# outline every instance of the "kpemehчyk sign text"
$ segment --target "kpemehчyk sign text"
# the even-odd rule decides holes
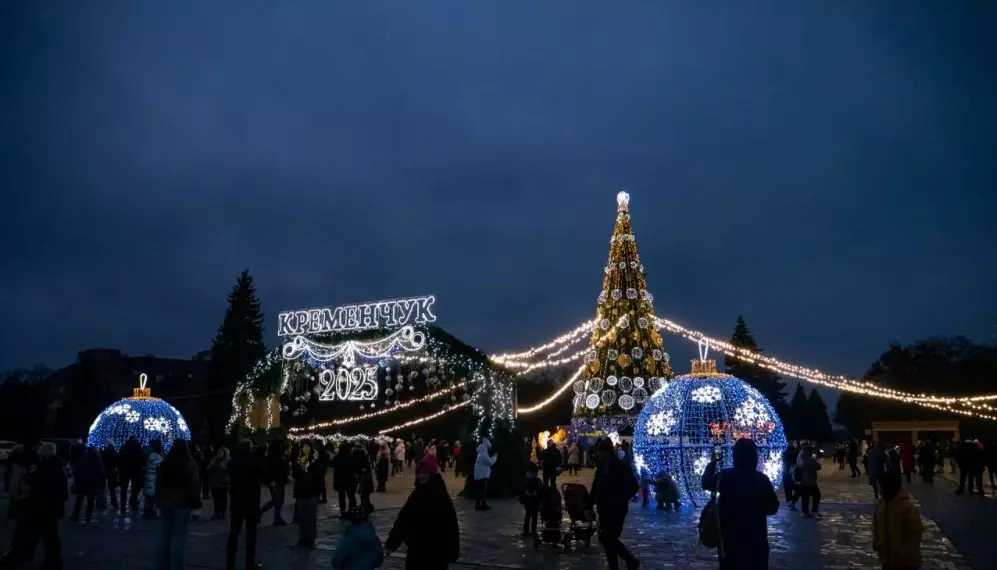
[[[428,296],[333,307],[281,312],[278,316],[278,336],[299,335],[372,329],[400,327],[413,324],[424,324],[437,321],[433,309],[435,296]]]

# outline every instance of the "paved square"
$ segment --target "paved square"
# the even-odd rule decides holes
[[[808,520],[784,507],[770,520],[771,568],[783,570],[815,569],[877,569],[881,566],[871,548],[872,494],[864,479],[849,479],[828,464],[822,476],[824,500],[821,506],[823,521]],[[473,502],[455,499],[461,528],[461,558],[456,568],[604,569],[606,565],[596,540],[590,548],[580,545],[569,552],[546,544],[537,549],[521,536],[522,510],[514,500],[493,502],[493,511],[474,512]],[[123,570],[151,568],[158,523],[106,513],[90,524],[61,522],[66,570],[112,568]],[[677,513],[632,505],[623,539],[642,560],[644,569],[717,568],[714,552],[696,548],[697,510],[687,506]],[[258,560],[266,569],[326,569],[341,532],[338,509],[333,503],[320,506],[319,539],[315,550],[296,548],[297,530],[296,526],[260,528]],[[187,566],[191,568],[223,568],[228,521],[201,520],[192,524],[188,542]],[[933,520],[925,517],[924,569],[984,569],[982,563],[969,564]],[[387,493],[374,495],[373,501],[377,509],[372,519],[383,541],[412,484],[411,474],[389,480]],[[961,498],[952,496],[945,480],[942,486],[926,491],[916,484],[911,488],[916,496],[927,493],[935,509]],[[994,520],[975,520],[979,535],[993,536]],[[0,520],[0,539],[6,545],[13,527],[12,520]],[[997,501],[970,498],[968,508],[997,507]],[[385,561],[385,568],[402,568],[404,553],[397,553]],[[453,494],[463,481],[448,473],[444,477]],[[954,520],[969,512],[954,506],[942,520]],[[561,477],[561,482],[573,481],[590,482],[591,469],[578,477]],[[291,520],[292,505],[285,505],[285,518]]]

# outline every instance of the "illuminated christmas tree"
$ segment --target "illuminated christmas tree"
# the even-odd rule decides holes
[[[618,210],[602,291],[599,296],[595,324],[588,352],[585,356],[586,368],[582,376],[574,385],[574,413],[576,417],[635,417],[649,395],[665,384],[672,373],[660,334],[656,330],[652,295],[648,290],[643,267],[640,262],[635,239],[630,225],[629,196],[625,191],[617,195]],[[628,423],[612,421],[608,423]]]

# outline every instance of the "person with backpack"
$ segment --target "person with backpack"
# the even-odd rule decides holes
[[[630,466],[622,460],[623,452],[617,453],[611,440],[607,439],[600,444],[599,451],[600,455],[591,489],[591,498],[597,509],[599,521],[599,538],[604,548],[608,567],[612,570],[619,570],[619,559],[622,558],[628,570],[634,570],[640,566],[640,560],[633,555],[620,540],[628,510],[630,499],[636,495],[640,488],[639,482]]]
[[[733,448],[733,467],[719,472],[708,469],[702,480],[702,487],[714,494],[701,514],[700,525],[700,539],[704,546],[718,548],[719,570],[767,570],[769,553],[767,517],[778,513],[779,499],[768,476],[758,471],[758,455],[756,443],[748,439],[738,439]]]

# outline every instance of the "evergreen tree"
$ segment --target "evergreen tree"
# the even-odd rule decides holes
[[[810,424],[807,416],[808,412],[808,399],[802,384],[797,384],[797,387],[791,400],[789,408],[789,412],[785,420],[785,431],[788,437],[795,440],[809,438]]]
[[[230,415],[232,395],[238,383],[246,378],[256,362],[264,356],[266,351],[263,341],[263,318],[260,301],[257,297],[253,279],[245,269],[240,275],[234,288],[228,296],[229,307],[212,345],[211,354],[212,363],[208,389],[213,393],[210,420],[212,433],[217,436],[222,433]]]
[[[647,397],[669,378],[672,372],[663,348],[662,339],[656,328],[652,296],[648,290],[643,267],[640,262],[628,211],[629,195],[621,191],[617,196],[618,209],[602,291],[599,297],[594,329],[585,359],[587,365],[582,378],[574,383],[574,416],[634,415],[638,413]]]
[[[775,372],[743,360],[731,357],[725,357],[726,373],[746,381],[752,385],[767,398],[785,423],[787,419],[788,412],[785,397],[785,384]],[[736,347],[750,350],[756,353],[763,352],[758,346],[756,341],[746,325],[742,315],[737,318],[735,330],[732,336],[731,343]]]
[[[807,420],[810,432],[806,438],[820,442],[827,442],[832,440],[832,427],[827,407],[820,395],[816,389],[812,389],[809,397],[807,401]]]

